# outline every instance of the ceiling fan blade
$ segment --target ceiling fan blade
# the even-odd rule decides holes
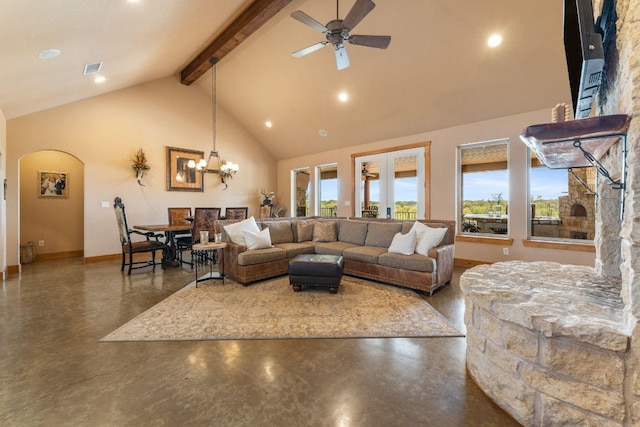
[[[357,0],[356,2],[343,21],[342,25],[349,30],[353,30],[357,26],[368,13],[375,8],[375,3],[371,0]]]
[[[291,55],[296,58],[299,58],[311,53],[322,48],[328,44],[330,42],[326,41],[322,41],[307,47],[294,52]]]
[[[361,35],[353,35],[348,38],[348,42],[351,44],[382,49],[386,49],[389,45],[391,40],[390,36]]]
[[[302,11],[296,10],[290,14],[291,17],[299,21],[320,32],[324,33],[330,31],[326,27]]]
[[[335,53],[337,65],[337,69],[340,70],[349,67],[350,64],[348,56],[345,48],[343,44],[342,46],[338,47],[335,49]]]

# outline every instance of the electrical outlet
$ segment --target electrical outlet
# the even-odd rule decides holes
[[[105,201],[101,202],[101,207],[103,208],[107,208],[109,207],[109,203],[108,201]]]
[[[39,242],[39,246],[41,247],[45,245],[45,244],[44,240],[40,240]]]
[[[503,255],[509,255],[509,249],[510,248],[507,247],[503,248]]]

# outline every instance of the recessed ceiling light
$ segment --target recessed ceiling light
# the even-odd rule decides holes
[[[265,124],[266,127],[271,128],[273,124],[272,123],[271,121],[266,121]]]
[[[94,80],[95,83],[101,83],[105,82],[106,78],[102,76],[97,76]]]
[[[43,51],[39,54],[39,58],[42,59],[48,59],[56,57],[60,55],[61,51],[57,49],[50,49]]]
[[[495,34],[490,36],[487,42],[488,46],[494,48],[492,47],[496,47],[500,45],[502,41],[502,37],[498,34]]]
[[[342,102],[346,102],[348,99],[348,94],[344,92],[342,92],[338,95],[338,99]]]
[[[327,131],[323,129],[319,130],[319,132],[320,136],[325,137],[329,136],[328,135]]]

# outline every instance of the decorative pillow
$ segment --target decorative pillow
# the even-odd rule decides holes
[[[318,242],[331,242],[337,240],[336,225],[335,221],[328,221],[326,222],[315,222],[313,229],[313,241]]]
[[[417,236],[417,241],[415,251],[415,253],[426,255],[428,254],[429,249],[436,247],[442,241],[448,229],[444,227],[440,228],[434,228],[430,227],[425,224],[416,221],[410,231],[415,231]]]
[[[360,246],[364,245],[367,234],[367,222],[358,221],[350,220],[340,221],[340,224],[338,236],[338,240],[342,242],[352,243]]]
[[[253,216],[245,220],[235,223],[228,225],[222,226],[232,242],[241,245],[245,246],[245,242],[244,237],[242,231],[244,230],[251,231],[255,233],[261,232],[258,226]]]
[[[365,240],[365,246],[374,246],[388,249],[396,233],[401,232],[402,224],[400,223],[386,223],[373,221],[368,223],[368,227],[367,236]]]
[[[412,255],[416,248],[416,231],[410,231],[409,233],[405,234],[398,232],[393,238],[390,246],[388,252],[401,254],[404,255]]]
[[[264,228],[268,228],[271,236],[271,244],[288,243],[293,243],[293,235],[291,223],[290,221],[273,221],[264,223]]]
[[[311,222],[303,220],[296,221],[297,242],[302,242],[309,241],[313,240],[314,222]]]
[[[246,247],[250,250],[263,249],[272,247],[270,233],[269,228],[266,228],[261,231],[257,233],[252,231],[242,230],[242,232],[245,242]]]

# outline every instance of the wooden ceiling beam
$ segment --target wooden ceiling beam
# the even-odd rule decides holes
[[[190,85],[211,68],[210,58],[215,57],[220,60],[228,54],[247,38],[267,22],[281,10],[291,2],[291,0],[256,0],[239,16],[208,46],[190,63],[180,72],[181,82],[186,85]]]

